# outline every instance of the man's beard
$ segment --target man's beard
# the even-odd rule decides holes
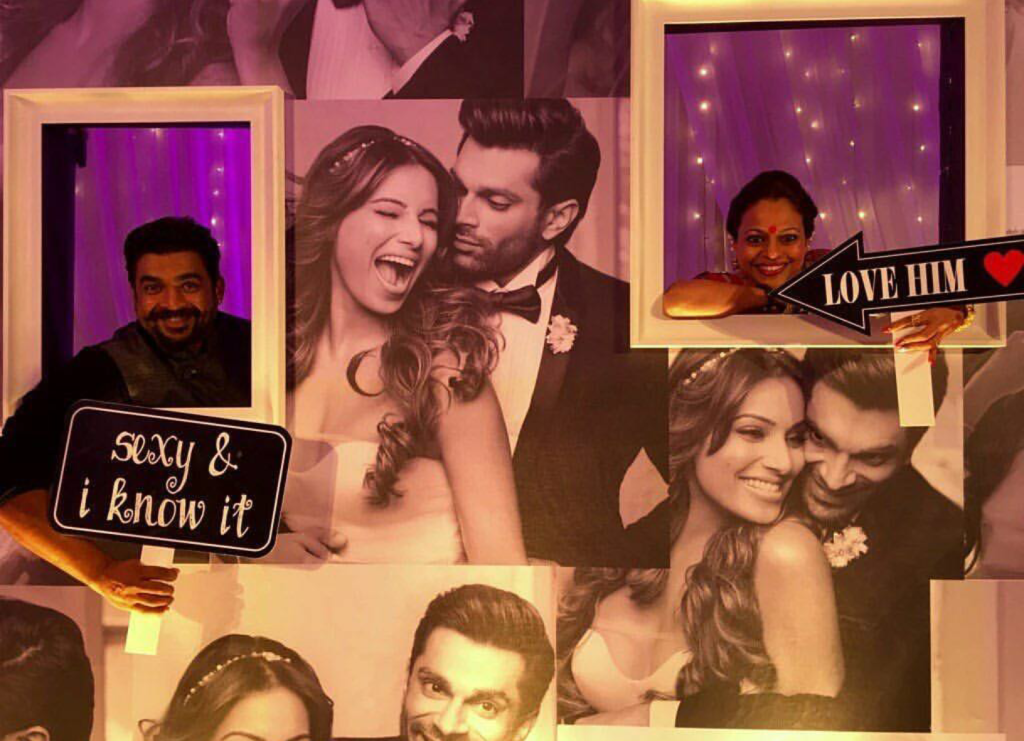
[[[480,237],[468,230],[462,232],[463,236],[479,244],[478,248],[469,252],[460,252],[458,243],[453,245],[446,261],[453,276],[460,282],[469,282],[485,280],[493,280],[500,283],[506,282],[515,276],[548,245],[540,237],[541,229],[539,223],[529,233],[505,238],[496,244],[488,240]],[[516,260],[502,260],[503,256],[517,256]],[[461,264],[457,260],[460,256],[464,258]],[[465,264],[468,259],[470,264]]]
[[[851,524],[872,494],[875,486],[856,485],[846,494],[838,495],[815,477],[812,463],[807,468],[794,484],[798,490],[802,507],[814,522],[828,530],[839,530]],[[842,503],[838,506],[832,502],[837,499]]]
[[[201,339],[204,335],[206,327],[202,322],[203,316],[199,309],[191,306],[180,310],[156,309],[152,310],[146,317],[145,327],[161,347],[170,352],[180,351],[189,347]],[[176,318],[192,318],[192,330],[185,337],[167,337],[160,328],[160,322]]]

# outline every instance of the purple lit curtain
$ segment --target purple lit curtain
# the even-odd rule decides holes
[[[665,284],[703,272],[731,269],[723,222],[732,198],[745,183],[762,170],[783,169],[797,176],[822,211],[811,247],[828,250],[862,229],[869,252],[938,242],[939,230],[940,131],[939,102],[940,31],[936,24],[798,28],[666,35],[665,116]]]
[[[189,126],[185,127],[88,127],[86,139],[86,166],[77,170],[76,181],[74,268],[74,351],[109,338],[114,329],[135,320],[132,298],[124,266],[123,243],[127,233],[140,224],[164,216],[190,216],[210,229],[221,247],[221,272],[227,285],[222,310],[247,318],[251,316],[251,208],[250,137],[248,127]]]

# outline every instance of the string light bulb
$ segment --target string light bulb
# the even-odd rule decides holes
[[[699,109],[703,112],[705,112],[709,110],[710,105],[708,101],[704,100],[705,101],[701,101],[699,105]]]
[[[702,65],[702,66],[698,68],[698,75],[702,77],[707,77],[709,74],[709,70],[706,65]]]

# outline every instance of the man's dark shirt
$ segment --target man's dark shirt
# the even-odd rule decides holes
[[[17,409],[5,423],[0,441],[0,501],[29,490],[50,488],[56,470],[66,415],[73,403],[85,399],[158,407],[249,406],[251,369],[251,327],[248,321],[219,311],[201,352],[167,354],[136,322],[118,329],[111,340],[84,348],[64,366],[47,376],[21,400]]]
[[[832,569],[846,670],[843,694],[849,708],[864,724],[864,730],[922,732],[930,730],[930,579],[963,579],[964,522],[962,510],[933,488],[914,468],[906,466],[884,483],[868,502],[855,522],[867,535],[868,551],[844,567]]]

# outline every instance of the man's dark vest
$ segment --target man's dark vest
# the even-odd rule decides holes
[[[250,348],[251,330],[248,322],[228,314],[218,313],[203,352],[195,352],[164,353],[136,322],[119,328],[111,339],[99,345],[117,365],[132,403],[151,407],[197,407],[206,406],[223,407],[250,406]]]

